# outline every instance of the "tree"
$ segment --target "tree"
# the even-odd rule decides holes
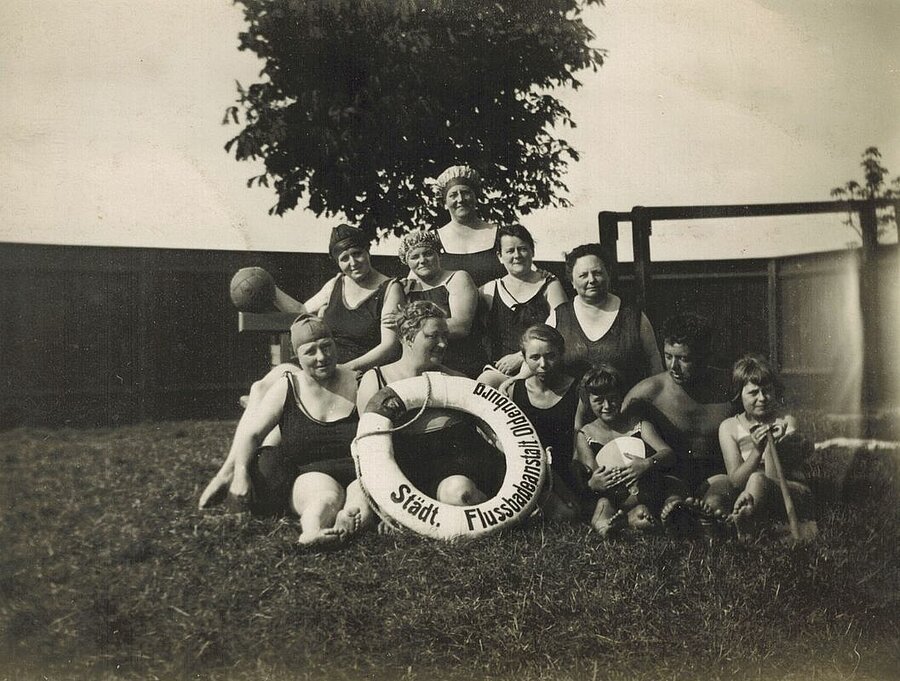
[[[577,71],[602,66],[604,52],[588,45],[594,36],[581,20],[582,9],[600,0],[237,0],[243,6],[248,29],[240,34],[240,49],[254,51],[264,62],[260,82],[244,87],[238,82],[238,105],[227,108],[225,120],[244,127],[225,147],[239,160],[264,159],[265,173],[249,179],[248,186],[273,184],[278,200],[269,213],[283,215],[304,199],[316,216],[341,214],[373,236],[436,223],[440,209],[427,182],[449,165],[466,163],[479,170],[489,190],[484,218],[509,222],[540,207],[570,205],[560,194],[567,189],[561,178],[568,162],[580,156],[566,141],[555,136],[554,126],[575,126],[569,111],[548,92],[560,86],[579,87]]]
[[[900,176],[895,176],[892,180],[888,179],[888,169],[881,164],[881,153],[877,147],[869,147],[863,152],[861,166],[864,171],[864,185],[854,180],[849,180],[843,185],[832,189],[829,195],[841,200],[858,200],[862,201],[878,199],[891,199],[900,200]],[[886,238],[890,232],[892,223],[896,230],[897,221],[895,211],[890,209],[886,209],[877,211],[878,231],[879,240]],[[862,236],[861,229],[854,220],[854,214],[851,210],[845,223],[855,230],[858,235]]]

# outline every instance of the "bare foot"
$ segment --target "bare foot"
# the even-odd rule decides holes
[[[298,539],[298,543],[305,548],[313,548],[321,550],[329,548],[334,548],[343,541],[344,532],[336,528],[325,528],[315,532],[305,533],[301,533]]]
[[[344,539],[348,539],[354,535],[360,529],[362,521],[359,508],[352,508],[350,509],[342,509],[337,513],[334,525],[334,529],[338,529],[344,533]]]
[[[628,523],[628,518],[622,510],[618,510],[607,520],[599,520],[592,524],[593,528],[599,533],[602,538],[607,538],[622,530]]]
[[[633,529],[641,531],[649,531],[658,527],[658,522],[645,504],[639,504],[628,512],[628,526]]]
[[[400,526],[383,519],[378,523],[377,530],[378,534],[387,536],[399,534],[401,530]]]
[[[225,499],[231,480],[218,474],[212,478],[202,493],[200,497],[198,506],[200,510],[210,508],[218,504]]]
[[[663,526],[667,531],[679,536],[687,534],[695,529],[695,525],[691,514],[686,505],[686,500],[679,497],[675,497],[667,501],[663,507],[660,514],[660,519]]]
[[[685,506],[692,515],[696,518],[703,533],[708,536],[718,536],[724,534],[726,516],[721,510],[713,509],[705,500],[690,497],[685,500]]]
[[[749,491],[743,491],[736,499],[733,509],[733,515],[736,517],[742,518],[753,514],[755,510],[755,498]]]

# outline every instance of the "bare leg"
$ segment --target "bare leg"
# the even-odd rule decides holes
[[[299,543],[305,546],[324,546],[340,542],[345,532],[333,527],[338,512],[344,503],[345,495],[344,491],[334,479],[324,473],[312,472],[301,475],[295,480],[292,492],[291,509],[299,516],[301,528]]]
[[[627,524],[627,517],[623,511],[617,510],[607,498],[600,498],[597,503],[590,523],[592,528],[599,533],[601,537],[606,538],[625,527]]]
[[[436,499],[441,502],[457,506],[464,506],[480,504],[489,498],[479,489],[471,479],[463,475],[451,475],[441,481],[437,488]]]

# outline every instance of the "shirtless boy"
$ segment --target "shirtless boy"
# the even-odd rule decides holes
[[[668,319],[663,327],[665,371],[645,379],[633,387],[625,397],[623,409],[633,408],[655,425],[663,440],[673,447],[678,458],[661,516],[662,522],[675,521],[676,511],[686,507],[699,513],[702,517],[709,514],[699,501],[707,490],[707,480],[714,475],[726,472],[718,442],[719,424],[732,413],[729,378],[726,372],[708,365],[711,328],[706,318],[691,314],[679,314]]]

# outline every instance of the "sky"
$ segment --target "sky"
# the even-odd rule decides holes
[[[536,235],[538,258],[559,259],[563,247],[597,239],[596,212],[638,206],[829,200],[829,189],[861,174],[858,161],[865,147],[878,146],[892,175],[900,174],[900,3],[895,0],[607,0],[605,6],[589,8],[584,18],[596,35],[594,46],[608,50],[607,62],[597,73],[581,72],[583,88],[555,92],[571,110],[579,127],[559,131],[582,155],[565,176],[572,208],[542,210],[521,220]],[[246,179],[260,172],[259,165],[235,161],[222,147],[238,128],[221,125],[224,111],[236,99],[235,82],[255,83],[261,65],[252,54],[237,51],[237,36],[244,24],[240,8],[225,0],[30,0],[8,0],[0,5],[0,72],[9,97],[0,111],[0,242],[322,252],[336,218],[317,218],[301,208],[279,218],[266,214],[276,197],[269,188],[246,188]],[[843,247],[855,237],[839,216],[656,224],[651,243],[654,259],[762,257]],[[627,234],[620,241],[620,258],[631,257]],[[375,252],[392,253],[395,242],[377,245]]]

